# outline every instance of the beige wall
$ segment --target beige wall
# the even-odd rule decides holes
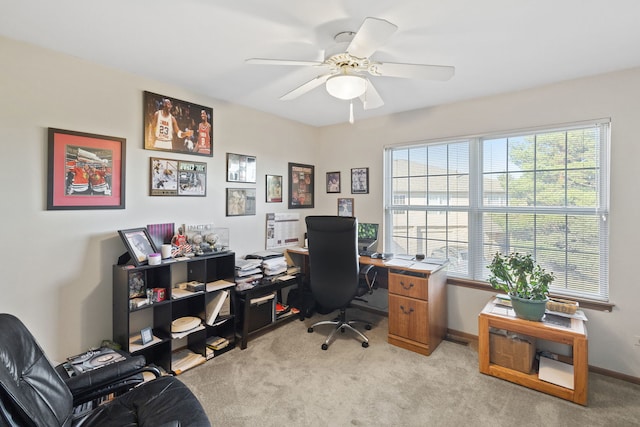
[[[231,247],[240,255],[265,249],[265,213],[287,211],[286,203],[265,203],[265,174],[287,176],[287,161],[314,164],[318,132],[315,128],[291,122],[266,114],[204,97],[183,89],[97,66],[81,60],[0,38],[0,138],[2,219],[5,244],[0,245],[0,274],[1,280],[0,311],[18,315],[35,334],[47,353],[56,360],[100,344],[102,339],[110,339],[112,330],[111,295],[112,266],[125,249],[116,230],[145,226],[151,223],[214,223],[217,227],[229,227]],[[126,138],[126,210],[46,211],[47,127],[52,127]],[[142,139],[142,96],[144,89],[214,108],[214,157],[210,158],[144,150]],[[151,156],[206,161],[208,166],[207,197],[149,197],[149,160]],[[257,184],[228,184],[225,177],[227,152],[257,155]],[[225,187],[256,187],[258,200],[256,216],[225,217]],[[284,191],[289,188],[285,178]]]
[[[384,146],[406,142],[445,139],[516,129],[520,129],[610,117],[612,122],[611,167],[610,266],[610,300],[616,305],[612,313],[587,310],[589,342],[589,364],[640,378],[640,346],[634,346],[634,337],[640,336],[640,316],[637,311],[640,300],[640,287],[637,283],[635,267],[640,237],[640,200],[635,177],[640,151],[637,134],[640,112],[640,69],[626,71],[561,83],[539,88],[389,116],[321,129],[321,143],[326,148],[316,163],[347,174],[350,167],[372,166],[370,185],[372,189],[370,196],[355,195],[355,211],[358,217],[368,221],[383,223],[383,198],[382,167]],[[491,295],[487,292],[452,286],[448,286],[448,328],[477,335],[477,315]],[[335,201],[327,196],[319,205],[319,209],[331,209]],[[334,156],[336,149],[346,150],[346,155]]]
[[[11,312],[22,318],[35,334],[47,353],[57,360],[111,337],[111,266],[124,249],[116,230],[160,222],[211,222],[230,229],[232,248],[240,255],[264,248],[264,220],[266,212],[286,212],[286,204],[264,204],[264,174],[278,174],[286,177],[287,161],[316,165],[316,210],[299,210],[302,216],[313,213],[335,214],[338,197],[354,197],[356,217],[365,222],[383,222],[383,147],[387,144],[452,137],[609,117],[612,121],[610,300],[617,305],[612,313],[588,310],[589,364],[640,378],[640,347],[633,346],[633,337],[640,334],[637,306],[640,295],[633,268],[640,231],[637,222],[640,206],[633,174],[640,149],[634,133],[640,114],[640,97],[632,95],[640,89],[640,69],[577,80],[536,89],[378,118],[319,129],[301,125],[245,108],[217,101],[180,88],[93,65],[81,60],[0,38],[0,157],[4,163],[0,173],[4,244],[0,246],[1,312]],[[142,91],[146,90],[214,107],[214,156],[208,162],[207,198],[148,197],[148,158],[160,153],[141,149]],[[54,127],[127,138],[126,210],[46,211],[46,128]],[[226,218],[224,202],[226,152],[256,155],[258,160],[258,203],[256,216]],[[449,328],[477,334],[477,314],[491,293],[449,286]],[[349,174],[353,167],[370,167],[370,195],[350,195]],[[342,171],[342,194],[326,194],[324,187],[325,172]],[[172,158],[196,158],[172,154]]]

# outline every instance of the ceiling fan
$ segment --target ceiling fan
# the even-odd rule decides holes
[[[353,123],[353,99],[358,98],[362,101],[364,110],[379,108],[385,103],[365,73],[375,76],[433,80],[449,80],[454,74],[455,68],[451,66],[397,63],[382,63],[369,59],[397,30],[397,26],[383,19],[368,17],[363,22],[357,32],[345,31],[334,36],[337,45],[325,51],[325,61],[313,61],[278,59],[252,58],[245,60],[250,64],[313,66],[326,69],[326,72],[301,85],[280,97],[281,100],[292,100],[324,84],[328,93],[337,98],[351,101],[350,110],[350,122]]]

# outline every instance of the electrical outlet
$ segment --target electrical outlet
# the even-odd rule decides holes
[[[634,345],[640,347],[640,336],[634,336]]]

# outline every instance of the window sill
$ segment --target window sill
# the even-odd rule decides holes
[[[590,309],[600,311],[606,311],[611,312],[614,306],[612,303],[570,297],[551,294],[550,296],[561,298],[578,302],[580,307],[586,309]],[[448,285],[460,286],[483,291],[496,292],[488,283],[484,282],[465,279],[453,277],[449,277],[447,281]]]

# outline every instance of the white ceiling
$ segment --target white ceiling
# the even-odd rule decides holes
[[[348,120],[348,102],[332,98],[321,86],[292,101],[279,101],[280,96],[318,75],[321,71],[312,67],[249,65],[243,60],[254,57],[311,60],[323,60],[323,50],[333,44],[333,35],[343,31],[357,31],[365,17],[383,18],[398,26],[398,31],[371,58],[381,62],[419,63],[456,66],[455,76],[450,81],[423,81],[384,77],[370,77],[386,104],[379,109],[364,111],[359,101],[354,103],[355,120],[489,95],[525,89],[554,82],[640,66],[640,0],[271,0],[0,0],[0,34],[13,39],[25,41],[111,67],[173,84],[216,99],[250,107],[314,126],[342,123]]]

